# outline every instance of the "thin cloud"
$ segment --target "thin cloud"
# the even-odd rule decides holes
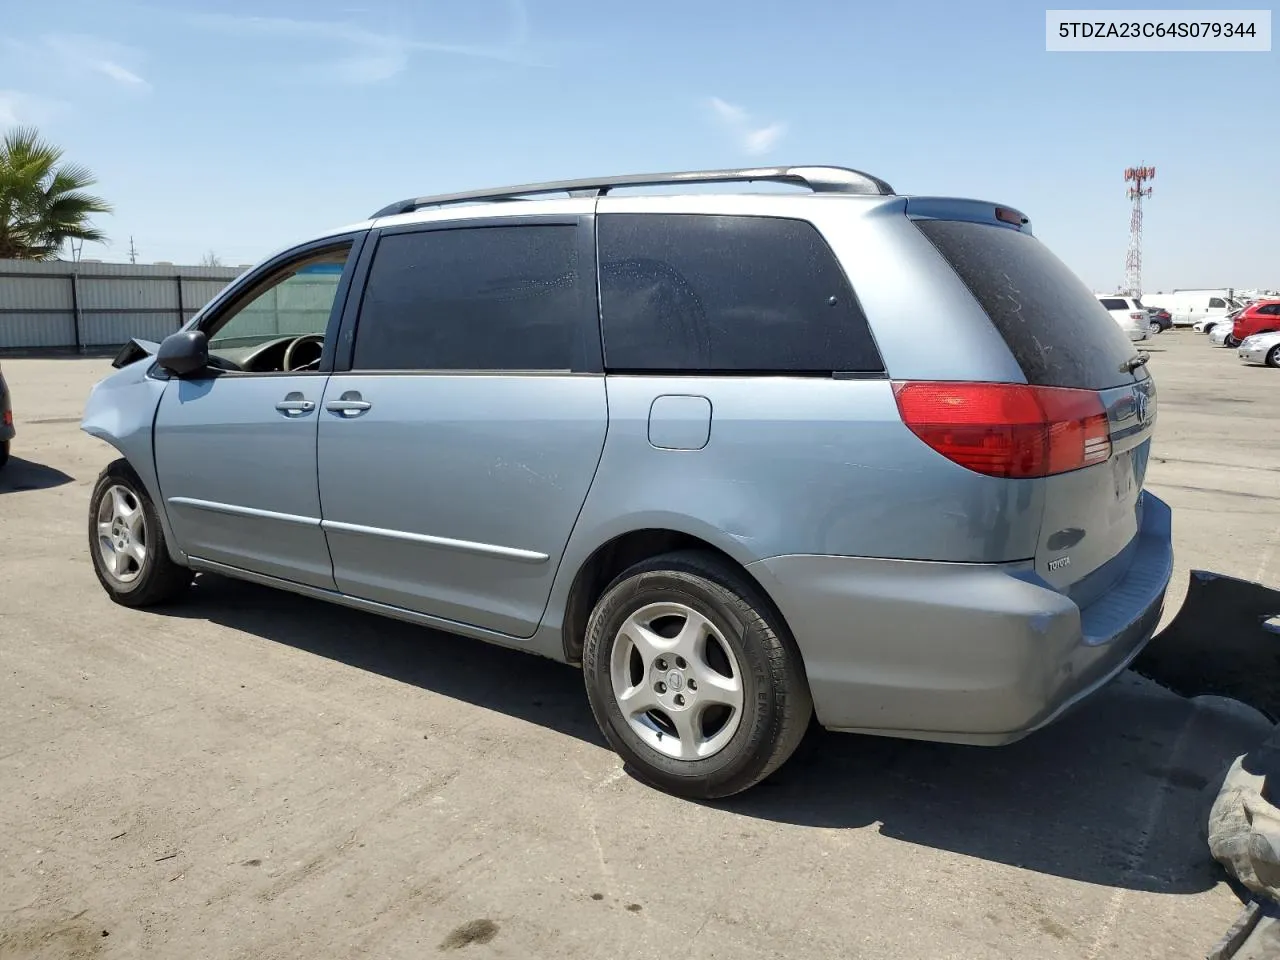
[[[43,125],[65,111],[66,105],[60,101],[52,100],[13,89],[0,90],[0,132],[11,127],[26,125]]]
[[[308,73],[328,76],[340,82],[359,85],[385,81],[406,70],[415,54],[442,54],[528,66],[538,65],[528,52],[530,25],[524,0],[509,0],[507,38],[501,43],[472,45],[445,43],[373,31],[346,22],[298,19],[285,17],[237,16],[222,14],[204,14],[193,17],[190,22],[199,27],[238,36],[258,35],[309,41],[338,47],[338,55],[313,66]]]
[[[120,83],[135,86],[148,86],[147,82],[139,76],[116,62],[109,60],[93,60],[86,63],[88,67]]]
[[[760,123],[743,107],[726,101],[719,97],[713,96],[706,101],[718,122],[734,139],[740,149],[749,154],[756,155],[765,153],[772,149],[786,133],[786,126],[783,122]]]
[[[150,89],[148,82],[127,64],[139,58],[137,52],[131,48],[114,42],[91,36],[81,35],[55,35],[42,36],[41,45],[58,59],[64,67],[71,71],[82,71],[105,77],[121,86],[139,90]]]
[[[150,86],[133,65],[140,57],[134,49],[114,42],[86,35],[49,34],[30,40],[7,38],[3,41],[3,61],[21,73],[31,73],[46,77],[64,77],[74,84],[96,83],[102,78],[108,79],[112,86],[139,91],[149,90]]]

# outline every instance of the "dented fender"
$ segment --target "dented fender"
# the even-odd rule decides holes
[[[157,510],[170,556],[175,562],[186,564],[186,558],[176,545],[163,500],[156,471],[153,444],[155,415],[168,382],[148,376],[154,359],[145,353],[142,358],[129,363],[97,383],[90,391],[80,426],[82,431],[111,445],[124,457],[140,478]]]

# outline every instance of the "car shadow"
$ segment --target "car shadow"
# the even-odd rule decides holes
[[[600,746],[606,746],[586,702],[581,672],[575,668],[541,657],[262,586],[210,574],[198,574],[190,595],[181,602],[161,609],[164,614],[201,619],[305,651],[436,693],[515,717]],[[513,685],[511,678],[518,675],[521,683]]]
[[[1261,740],[1256,720],[1204,709],[1128,672],[1057,724],[1008,747],[984,748],[829,733],[814,724],[800,749],[782,769],[751,791],[706,805],[740,816],[822,829],[874,829],[894,839],[1038,872],[1113,887],[1167,893],[1192,893],[1212,888],[1224,875],[1209,859],[1199,826],[1204,792],[1232,759]],[[518,718],[601,747],[605,745],[586,703],[580,670],[545,659],[234,580],[201,574],[190,601],[165,609],[173,615],[203,619]]]
[[[74,481],[74,478],[55,468],[21,458],[11,456],[6,465],[0,469],[0,494],[54,488]]]

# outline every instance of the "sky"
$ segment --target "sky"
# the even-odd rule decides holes
[[[98,218],[110,244],[85,246],[84,258],[127,260],[131,236],[141,262],[196,263],[210,251],[226,264],[250,263],[317,232],[359,220],[402,197],[514,183],[659,170],[828,163],[871,171],[903,193],[957,195],[1011,204],[1027,214],[1036,233],[1094,290],[1113,290],[1123,281],[1129,217],[1123,170],[1137,164],[1157,167],[1145,220],[1144,288],[1280,285],[1280,53],[1046,53],[1045,8],[1024,2],[906,2],[659,0],[627,4],[588,0],[239,0],[219,3],[58,0],[56,6],[0,0],[0,128],[29,123],[94,172],[114,214]]]

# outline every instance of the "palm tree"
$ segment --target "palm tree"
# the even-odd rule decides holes
[[[111,212],[111,208],[101,199],[84,191],[97,181],[90,171],[82,165],[62,162],[63,151],[40,138],[36,128],[18,127],[7,132],[0,142],[0,258],[39,260],[53,259],[66,240],[104,242],[105,235],[89,223],[90,214]]]

